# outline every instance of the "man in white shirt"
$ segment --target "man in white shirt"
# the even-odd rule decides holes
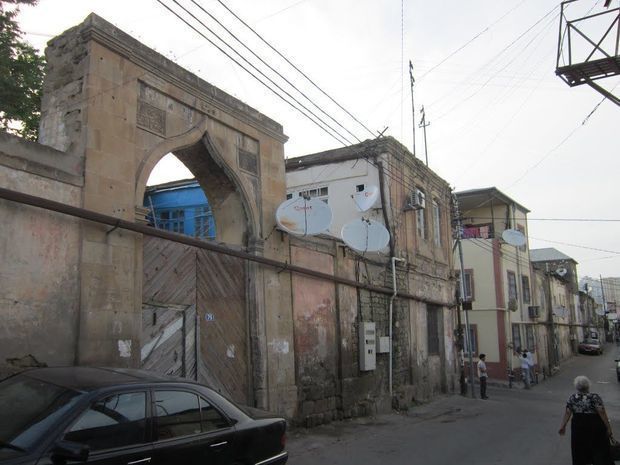
[[[525,348],[520,358],[521,368],[521,372],[524,384],[525,389],[530,389],[531,377],[530,370],[532,362],[529,356],[529,352]]]
[[[480,393],[481,399],[488,399],[486,393],[487,383],[487,379],[488,375],[485,360],[485,354],[481,353],[479,356],[479,361],[477,365],[477,368],[480,385]]]

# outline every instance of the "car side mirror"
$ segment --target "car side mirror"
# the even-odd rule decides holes
[[[90,450],[89,446],[71,441],[59,440],[55,445],[52,451],[52,460],[55,462],[63,462],[67,460],[82,462],[86,462],[88,459]]]

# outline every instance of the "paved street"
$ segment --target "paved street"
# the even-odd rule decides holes
[[[456,395],[442,398],[431,403],[411,409],[408,414],[394,414],[331,424],[310,430],[293,430],[289,437],[290,465],[320,464],[324,465],[365,464],[442,464],[563,465],[570,464],[570,436],[560,437],[557,433],[567,397],[573,392],[572,379],[581,374],[588,376],[593,384],[592,391],[600,394],[603,398],[616,435],[620,437],[620,384],[616,380],[613,360],[619,350],[614,344],[607,344],[604,356],[578,356],[563,364],[561,372],[529,390],[490,387],[488,400],[470,399]]]

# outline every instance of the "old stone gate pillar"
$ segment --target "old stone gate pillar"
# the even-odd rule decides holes
[[[84,159],[83,208],[137,222],[145,217],[142,206],[145,184],[153,167],[168,152],[179,153],[214,202],[220,240],[253,253],[284,261],[288,252],[288,241],[273,233],[275,210],[285,196],[284,145],[286,138],[279,124],[187,71],[145,46],[96,15],[90,15],[84,22],[51,41],[47,51],[48,66],[42,109],[41,142]],[[76,358],[78,363],[134,367],[139,365],[142,295],[142,239],[140,235],[87,222],[82,222],[79,267],[80,285],[80,325]],[[291,301],[289,275],[248,263],[249,318],[256,403],[284,414],[292,414],[296,399]]]

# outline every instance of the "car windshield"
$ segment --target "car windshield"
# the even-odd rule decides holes
[[[80,397],[80,393],[39,380],[19,375],[5,380],[0,383],[0,437],[0,457],[30,450],[37,445],[46,434],[52,425],[68,411],[77,401]]]

